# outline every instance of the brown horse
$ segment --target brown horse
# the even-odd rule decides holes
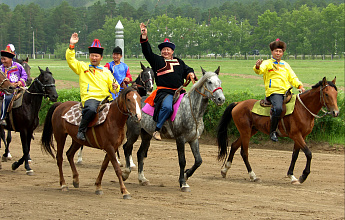
[[[279,124],[278,129],[283,137],[290,137],[294,142],[294,148],[291,163],[287,174],[293,184],[299,184],[304,182],[310,173],[310,169],[312,154],[305,142],[305,138],[312,131],[314,124],[314,118],[319,116],[315,115],[325,106],[333,117],[337,117],[339,113],[337,102],[337,89],[335,85],[336,79],[327,82],[325,76],[322,81],[313,86],[312,89],[298,95],[298,102],[297,100],[292,114],[284,117]],[[257,100],[251,99],[240,102],[236,102],[229,105],[224,112],[218,126],[217,133],[218,147],[219,151],[218,156],[219,160],[226,158],[227,154],[227,127],[232,118],[240,134],[239,138],[231,144],[231,148],[229,156],[224,168],[220,172],[225,179],[227,171],[230,169],[236,150],[241,146],[241,155],[248,171],[251,181],[260,181],[253,171],[249,163],[248,156],[248,147],[250,138],[259,131],[269,135],[270,125],[270,117],[260,116],[251,112],[253,106]],[[300,149],[304,152],[307,159],[306,166],[299,180],[293,175],[294,168]]]
[[[106,153],[99,175],[95,183],[96,187],[96,194],[102,194],[101,180],[110,160],[119,180],[121,192],[124,199],[130,198],[130,195],[123,182],[121,169],[118,163],[117,164],[115,153],[125,137],[124,127],[128,117],[136,117],[139,121],[141,118],[141,98],[137,92],[132,87],[128,87],[121,92],[118,98],[115,99],[110,105],[109,113],[104,123],[87,130],[86,135],[89,141],[82,141],[76,138],[78,127],[67,122],[62,117],[71,107],[77,103],[70,101],[63,103],[54,104],[49,110],[46,117],[44,128],[42,135],[42,148],[53,157],[52,147],[54,150],[52,135],[53,133],[57,144],[56,158],[60,176],[60,184],[63,191],[67,191],[68,189],[63,176],[62,165],[63,160],[62,155],[67,135],[72,136],[72,143],[69,149],[66,153],[69,162],[73,173],[73,184],[77,189],[79,186],[79,176],[74,163],[73,159],[76,151],[83,145],[104,150]]]
[[[0,91],[8,94],[11,93],[13,93],[15,88],[11,82],[10,82],[5,73],[0,70]]]

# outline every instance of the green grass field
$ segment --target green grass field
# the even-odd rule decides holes
[[[222,86],[225,93],[229,93],[241,91],[248,91],[254,94],[264,94],[263,80],[261,76],[255,74],[252,68],[255,64],[255,60],[222,60],[206,59],[202,60],[190,59],[185,59],[185,63],[194,69],[199,78],[201,75],[201,66],[207,71],[215,71],[219,65],[221,69],[220,79],[222,80]],[[305,85],[306,88],[309,88],[326,76],[328,80],[332,80],[336,75],[337,79],[337,86],[343,91],[339,93],[343,96],[344,86],[344,60],[331,61],[311,60],[289,60],[289,63],[299,78]],[[72,72],[65,60],[31,59],[29,63],[31,67],[32,76],[36,76],[39,74],[38,65],[42,68],[48,67],[53,72],[55,79],[78,82],[78,76]],[[131,73],[134,79],[141,70],[140,65],[140,60],[145,66],[149,66],[145,59],[126,59],[125,62],[129,67]],[[102,62],[103,65],[112,60],[110,59],[104,59]],[[85,58],[79,60],[87,61]]]

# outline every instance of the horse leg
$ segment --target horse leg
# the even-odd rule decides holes
[[[9,150],[9,146],[12,140],[11,131],[8,131],[6,139],[7,143],[5,150],[5,153],[7,153],[7,159],[10,160],[12,159],[12,155],[11,155]]]
[[[101,183],[104,173],[106,170],[108,166],[109,162],[109,158],[106,154],[104,159],[102,163],[101,169],[95,183],[96,189],[95,193],[98,195],[102,195],[103,193]]]
[[[54,134],[55,139],[57,143],[56,159],[58,168],[59,170],[59,175],[61,190],[64,191],[68,191],[68,187],[65,181],[63,174],[62,164],[63,162],[63,151],[66,140],[67,134]]]
[[[75,188],[79,188],[79,175],[76,168],[74,161],[74,156],[76,152],[82,145],[81,145],[76,142],[72,141],[72,143],[70,147],[66,153],[67,158],[69,162],[73,175],[73,185]]]
[[[132,156],[133,146],[136,141],[137,141],[140,134],[140,126],[141,125],[137,126],[138,123],[129,121],[133,119],[128,119],[127,122],[127,134],[126,132],[127,140],[123,147],[126,163],[125,168],[122,173],[122,174],[124,181],[127,180],[131,172],[132,168],[136,167],[135,166],[135,164],[133,162]]]
[[[82,164],[82,154],[83,146],[81,146],[79,152],[78,153],[78,157],[77,164]]]
[[[8,155],[9,151],[8,148],[8,144],[5,138],[5,130],[2,128],[0,128],[0,135],[2,140],[3,140],[5,148],[5,151],[3,155],[2,160],[3,162],[7,162],[8,158],[9,160]],[[1,149],[1,144],[0,147]]]
[[[116,157],[115,150],[112,146],[108,146],[110,147],[104,149],[107,153],[108,160],[110,160],[114,168],[116,174],[119,180],[120,188],[121,192],[123,196],[123,199],[128,199],[130,198],[130,194],[127,190],[124,184],[124,182],[122,178],[122,172],[120,167],[118,163],[117,162]],[[98,183],[101,184],[101,182]],[[103,164],[102,165],[103,167]]]
[[[30,168],[28,160],[28,156],[30,151],[30,147],[32,132],[28,131],[21,131],[20,134],[22,144],[23,154],[22,158],[12,164],[12,170],[16,170],[19,166],[25,162],[25,166],[26,172],[28,175],[33,175],[33,170]]]
[[[137,153],[138,169],[138,179],[140,184],[144,186],[149,185],[149,180],[145,178],[143,170],[144,162],[144,160],[147,156],[147,152],[149,148],[152,136],[149,134],[143,129],[141,129],[141,137],[142,141],[138,151]]]
[[[202,163],[202,159],[200,154],[199,147],[198,139],[194,139],[196,140],[189,142],[195,161],[194,164],[191,168],[186,170],[185,173],[185,178],[187,181],[189,177],[192,176],[195,171]]]
[[[239,138],[231,144],[231,147],[229,156],[227,162],[226,162],[224,167],[221,170],[221,174],[223,178],[225,178],[229,169],[231,168],[231,166],[233,159],[235,153],[241,145],[241,138]]]
[[[188,184],[186,183],[185,172],[186,161],[185,156],[185,141],[183,137],[180,137],[176,138],[176,143],[177,147],[178,155],[180,170],[179,180],[180,188],[182,192],[190,192],[190,188]],[[201,160],[201,157],[200,158]]]
[[[249,136],[244,134],[248,134],[248,132],[241,132],[241,155],[244,162],[246,166],[248,173],[249,173],[250,181],[257,182],[261,182],[261,179],[257,177],[256,176],[250,165],[248,157],[248,155],[249,141],[251,136]]]

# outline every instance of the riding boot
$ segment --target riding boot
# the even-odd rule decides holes
[[[270,139],[275,142],[279,141],[278,140],[277,135],[277,131],[276,133],[277,128],[280,118],[281,117],[276,117],[272,116],[271,119],[270,135]]]
[[[85,141],[86,139],[85,132],[86,134],[87,127],[89,123],[89,121],[85,119],[82,119],[79,127],[77,135],[77,139],[81,139],[79,140]]]

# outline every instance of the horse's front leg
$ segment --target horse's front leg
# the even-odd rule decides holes
[[[98,195],[102,195],[103,193],[101,184],[104,173],[106,170],[108,166],[109,162],[109,158],[106,153],[101,168],[101,169],[95,183],[96,189],[95,193]]]
[[[21,159],[16,162],[15,161],[12,165],[12,170],[16,170],[19,166],[25,162],[25,167],[27,176],[28,175],[33,175],[34,173],[32,169],[30,168],[29,161],[30,144],[31,144],[32,131],[21,131],[20,134],[22,145],[23,155]]]
[[[178,137],[177,139],[176,137],[176,142],[178,154],[179,163],[180,169],[180,173],[179,180],[181,191],[186,192],[190,192],[190,188],[188,184],[186,183],[187,177],[187,175],[185,175],[185,168],[186,164],[185,153],[185,139],[182,137]]]
[[[194,141],[189,142],[191,148],[195,161],[192,167],[191,168],[186,170],[185,173],[185,178],[187,181],[189,177],[192,176],[195,171],[202,163],[202,159],[200,154],[199,147],[198,139],[192,140]]]

